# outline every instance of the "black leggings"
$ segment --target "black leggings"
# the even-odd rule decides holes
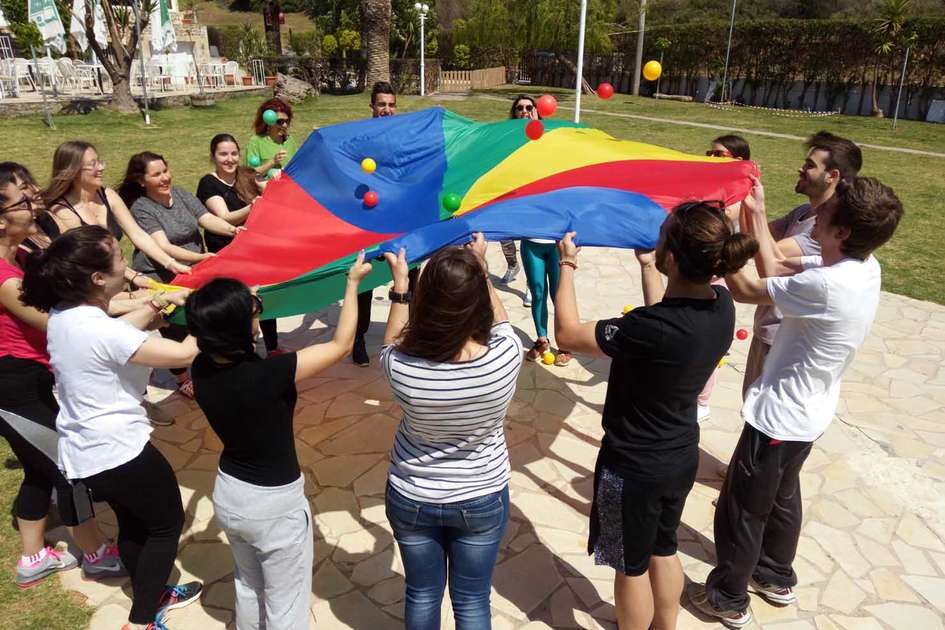
[[[24,520],[35,521],[43,519],[49,511],[52,488],[56,488],[63,523],[70,526],[76,525],[74,511],[71,507],[72,496],[71,487],[57,467],[56,463],[22,437],[0,417],[0,433],[8,442],[23,469],[24,478],[14,502],[14,515]],[[32,360],[3,356],[0,360],[0,408],[14,413],[54,431],[59,408],[53,393],[53,376],[45,366]]]
[[[131,576],[133,592],[133,602],[129,619],[131,623],[146,624],[155,620],[160,596],[172,569],[184,523],[184,514],[180,492],[173,470],[161,453],[149,442],[138,456],[129,462],[84,479],[95,501],[104,501],[114,510],[118,525],[118,546],[121,559]]]

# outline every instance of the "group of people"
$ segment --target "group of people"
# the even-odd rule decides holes
[[[645,305],[615,319],[582,322],[574,282],[580,266],[580,234],[563,234],[557,243],[524,240],[520,246],[537,338],[528,352],[510,322],[486,262],[487,242],[477,233],[466,246],[442,248],[418,270],[409,268],[405,251],[384,255],[394,281],[379,363],[403,414],[392,444],[384,505],[405,569],[405,625],[412,630],[439,629],[442,597],[448,587],[458,629],[489,629],[492,575],[510,513],[510,460],[503,427],[524,359],[537,359],[550,349],[548,300],[553,301],[558,366],[568,365],[573,353],[612,358],[602,422],[604,435],[595,469],[588,550],[598,564],[613,567],[616,612],[621,630],[675,627],[684,580],[675,534],[699,464],[699,421],[705,419],[717,367],[733,341],[736,301],[758,304],[744,387],[744,430],[725,474],[714,523],[718,567],[688,595],[696,607],[734,629],[751,622],[748,589],[781,606],[795,602],[793,561],[801,527],[800,469],[836,409],[841,377],[868,333],[879,301],[880,268],[872,253],[892,237],[903,210],[891,188],[859,176],[861,151],[850,141],[822,131],[810,138],[795,190],[809,200],[782,219],[768,222],[763,183],[754,178],[748,198],[731,208],[711,199],[683,203],[666,216],[655,251],[637,251]],[[293,438],[297,385],[349,357],[366,366],[372,292],[358,288],[372,267],[361,254],[349,269],[342,306],[332,340],[293,351],[280,349],[262,298],[237,279],[217,278],[192,293],[155,293],[149,289],[223,248],[242,228],[268,178],[276,177],[298,147],[288,132],[293,110],[280,101],[266,101],[257,114],[248,159],[233,136],[217,134],[209,147],[214,170],[201,179],[196,196],[174,185],[167,160],[149,151],[133,156],[117,193],[103,184],[104,163],[88,143],[67,142],[56,151],[49,185],[41,191],[26,168],[0,163],[0,430],[24,468],[24,480],[13,508],[24,547],[15,578],[24,588],[79,563],[89,579],[130,574],[133,602],[125,630],[166,628],[166,612],[199,599],[200,583],[167,585],[185,518],[175,472],[149,438],[156,419],[142,403],[151,369],[175,369],[182,394],[194,397],[223,446],[211,501],[234,556],[237,628],[308,628],[314,549],[313,521]],[[45,545],[43,534],[53,488],[61,516],[83,554],[80,560]],[[749,144],[735,135],[715,139],[708,156],[749,160]],[[103,539],[94,520],[95,502],[107,502],[118,519],[117,545]],[[388,84],[377,84],[370,95],[373,117],[396,114],[396,96]],[[39,449],[24,422],[58,432],[58,462]],[[512,102],[511,118],[537,117],[534,100],[524,95]],[[514,243],[502,243],[508,283],[519,273]],[[165,315],[172,304],[186,307],[186,326],[167,325]],[[137,248],[129,268],[118,242],[124,234]],[[256,338],[266,337],[266,358],[256,353]],[[267,108],[279,115],[275,125],[262,120]]]

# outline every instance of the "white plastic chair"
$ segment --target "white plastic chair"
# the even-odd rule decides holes
[[[38,91],[32,75],[30,72],[30,62],[24,58],[14,58],[14,75],[18,85],[24,81],[30,87],[33,92]]]
[[[225,63],[223,67],[224,85],[229,85],[238,86],[242,84],[242,74],[238,62],[232,60]],[[233,78],[231,83],[227,80],[231,77]]]

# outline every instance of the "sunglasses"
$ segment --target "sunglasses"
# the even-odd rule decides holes
[[[25,195],[19,201],[4,207],[0,207],[0,213],[8,213],[20,210],[25,210],[35,214],[33,211],[33,205],[31,199]]]
[[[710,150],[706,152],[706,156],[710,157],[723,158],[729,158],[733,156],[729,151],[725,150]]]
[[[280,126],[288,126],[290,123],[290,119],[286,118],[284,119],[277,119],[274,124]]]
[[[253,302],[253,315],[256,316],[261,315],[264,311],[264,306],[263,301],[261,297],[255,294],[250,294]]]
[[[527,105],[516,105],[516,111],[521,112],[526,112],[530,113],[534,110],[534,106],[530,104],[525,104]]]

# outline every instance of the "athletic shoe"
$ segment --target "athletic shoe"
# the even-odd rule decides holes
[[[352,358],[354,363],[362,367],[368,367],[370,362],[368,353],[367,353],[365,340],[363,336],[358,336],[355,340],[352,352]]]
[[[750,607],[740,610],[722,610],[715,607],[708,601],[704,585],[700,584],[692,584],[687,593],[692,604],[701,612],[706,615],[717,619],[726,627],[733,630],[737,630],[746,626],[751,623],[753,618]]]
[[[153,622],[149,623],[146,627],[146,630],[170,630],[165,624],[165,619],[163,615],[159,613]],[[122,628],[122,630],[130,630],[131,627],[130,624],[125,624]]]
[[[96,561],[90,561],[85,558],[82,559],[82,571],[84,579],[95,580],[106,578],[114,578],[127,576],[128,573],[120,559],[118,550],[115,545],[107,545],[105,549]]]
[[[769,603],[776,606],[785,606],[796,603],[797,599],[796,594],[791,587],[778,586],[761,582],[752,578],[749,585],[749,589],[759,595]]]
[[[697,412],[697,422],[700,424],[709,419],[711,415],[711,410],[709,406],[699,404]]]
[[[271,351],[267,351],[267,357],[273,357],[289,353],[287,350],[281,347],[277,347]]]
[[[43,558],[28,564],[24,564],[22,559],[17,563],[15,580],[18,587],[22,589],[29,588],[39,583],[49,576],[57,572],[71,569],[78,565],[77,559],[67,551],[58,551],[47,545]]]
[[[195,581],[189,583],[166,587],[160,598],[156,622],[160,622],[163,618],[167,611],[184,607],[197,601],[202,591],[202,583]]]
[[[500,282],[504,284],[508,284],[514,281],[514,280],[520,272],[521,268],[518,264],[508,267],[508,268],[505,274],[501,279]]]
[[[174,418],[167,412],[155,404],[143,398],[142,404],[150,423],[154,426],[164,427],[173,425],[175,422]]]
[[[532,304],[532,297],[530,292],[527,286],[525,292],[523,299],[523,307],[530,307]]]

